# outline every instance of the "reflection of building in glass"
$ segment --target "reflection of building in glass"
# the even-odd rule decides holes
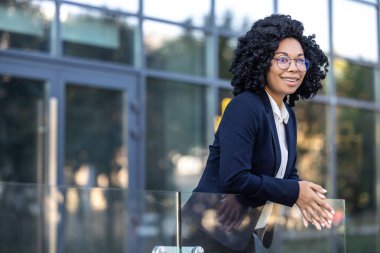
[[[321,184],[328,189],[330,198],[346,199],[348,251],[357,252],[364,248],[380,249],[379,235],[380,199],[378,188],[380,183],[379,139],[380,95],[379,73],[378,2],[371,0],[337,0],[325,1],[279,0],[269,1],[251,0],[209,0],[185,1],[163,0],[99,1],[80,0],[74,1],[22,1],[0,1],[0,181],[8,182],[74,186],[79,188],[57,193],[64,202],[47,199],[49,210],[59,210],[60,204],[64,203],[69,226],[63,235],[76,243],[64,250],[70,252],[82,242],[75,241],[77,226],[83,219],[100,221],[87,228],[94,231],[94,238],[88,237],[86,243],[110,234],[92,250],[106,250],[113,242],[116,250],[122,248],[123,224],[119,224],[117,219],[123,216],[122,200],[132,196],[119,196],[111,189],[141,189],[165,191],[191,191],[201,175],[210,142],[231,96],[229,67],[238,37],[256,20],[272,13],[287,13],[304,22],[306,34],[315,33],[317,40],[330,59],[330,71],[322,92],[311,102],[299,102],[295,108],[298,122],[298,150],[297,167],[302,178]],[[130,241],[142,234],[150,243],[161,236],[169,243],[175,225],[171,216],[164,214],[163,209],[172,207],[174,197],[146,195],[147,204],[142,208],[137,200],[132,208],[136,213],[145,209],[144,218],[134,218]],[[38,248],[44,224],[37,219],[30,219],[25,233],[36,234],[31,237]],[[285,226],[295,228],[299,225],[291,212]],[[26,218],[39,208],[32,208],[23,214]],[[53,213],[51,219],[58,221],[65,218]],[[16,207],[23,201],[14,200]],[[116,244],[112,236],[120,240]],[[100,187],[91,190],[86,187]]]

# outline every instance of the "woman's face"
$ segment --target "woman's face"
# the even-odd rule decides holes
[[[265,86],[266,91],[268,92],[277,103],[280,106],[285,96],[289,94],[293,94],[298,88],[301,84],[305,76],[306,71],[299,71],[296,65],[296,60],[291,60],[290,66],[288,68],[284,69],[279,68],[278,64],[276,59],[272,59],[272,63],[268,71],[266,76],[267,80],[267,84]],[[276,51],[275,50],[274,58],[279,58],[286,56],[292,59],[305,59],[303,50],[299,41],[293,38],[286,38],[281,41]]]

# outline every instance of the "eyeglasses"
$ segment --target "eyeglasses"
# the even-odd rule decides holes
[[[274,59],[275,59],[277,63],[277,65],[280,69],[285,70],[289,68],[291,64],[291,61],[294,60],[295,62],[296,67],[300,72],[304,72],[308,70],[310,66],[310,61],[304,58],[305,59],[301,58],[291,59],[290,57],[286,56],[279,56],[281,57],[273,58]]]

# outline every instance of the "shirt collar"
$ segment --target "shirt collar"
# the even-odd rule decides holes
[[[283,101],[280,109],[279,106],[277,104],[267,91],[266,92],[269,98],[274,116],[280,123],[283,122],[286,124],[288,123],[289,115],[289,114]]]

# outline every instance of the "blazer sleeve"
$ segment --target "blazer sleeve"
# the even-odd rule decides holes
[[[299,190],[298,180],[287,179],[283,179],[262,175],[257,175],[250,173],[251,169],[255,170],[255,168],[251,168],[254,151],[255,136],[260,123],[260,118],[255,110],[255,106],[252,106],[251,101],[240,99],[233,99],[225,110],[222,120],[219,126],[220,160],[219,180],[227,193],[243,194],[253,200],[264,201],[268,200],[277,203],[289,206],[292,206],[298,198]]]
[[[300,179],[298,175],[297,168],[296,170],[296,166],[297,154],[296,157],[294,160],[293,166],[290,168],[292,168],[287,178],[288,179],[290,179],[300,181]]]

